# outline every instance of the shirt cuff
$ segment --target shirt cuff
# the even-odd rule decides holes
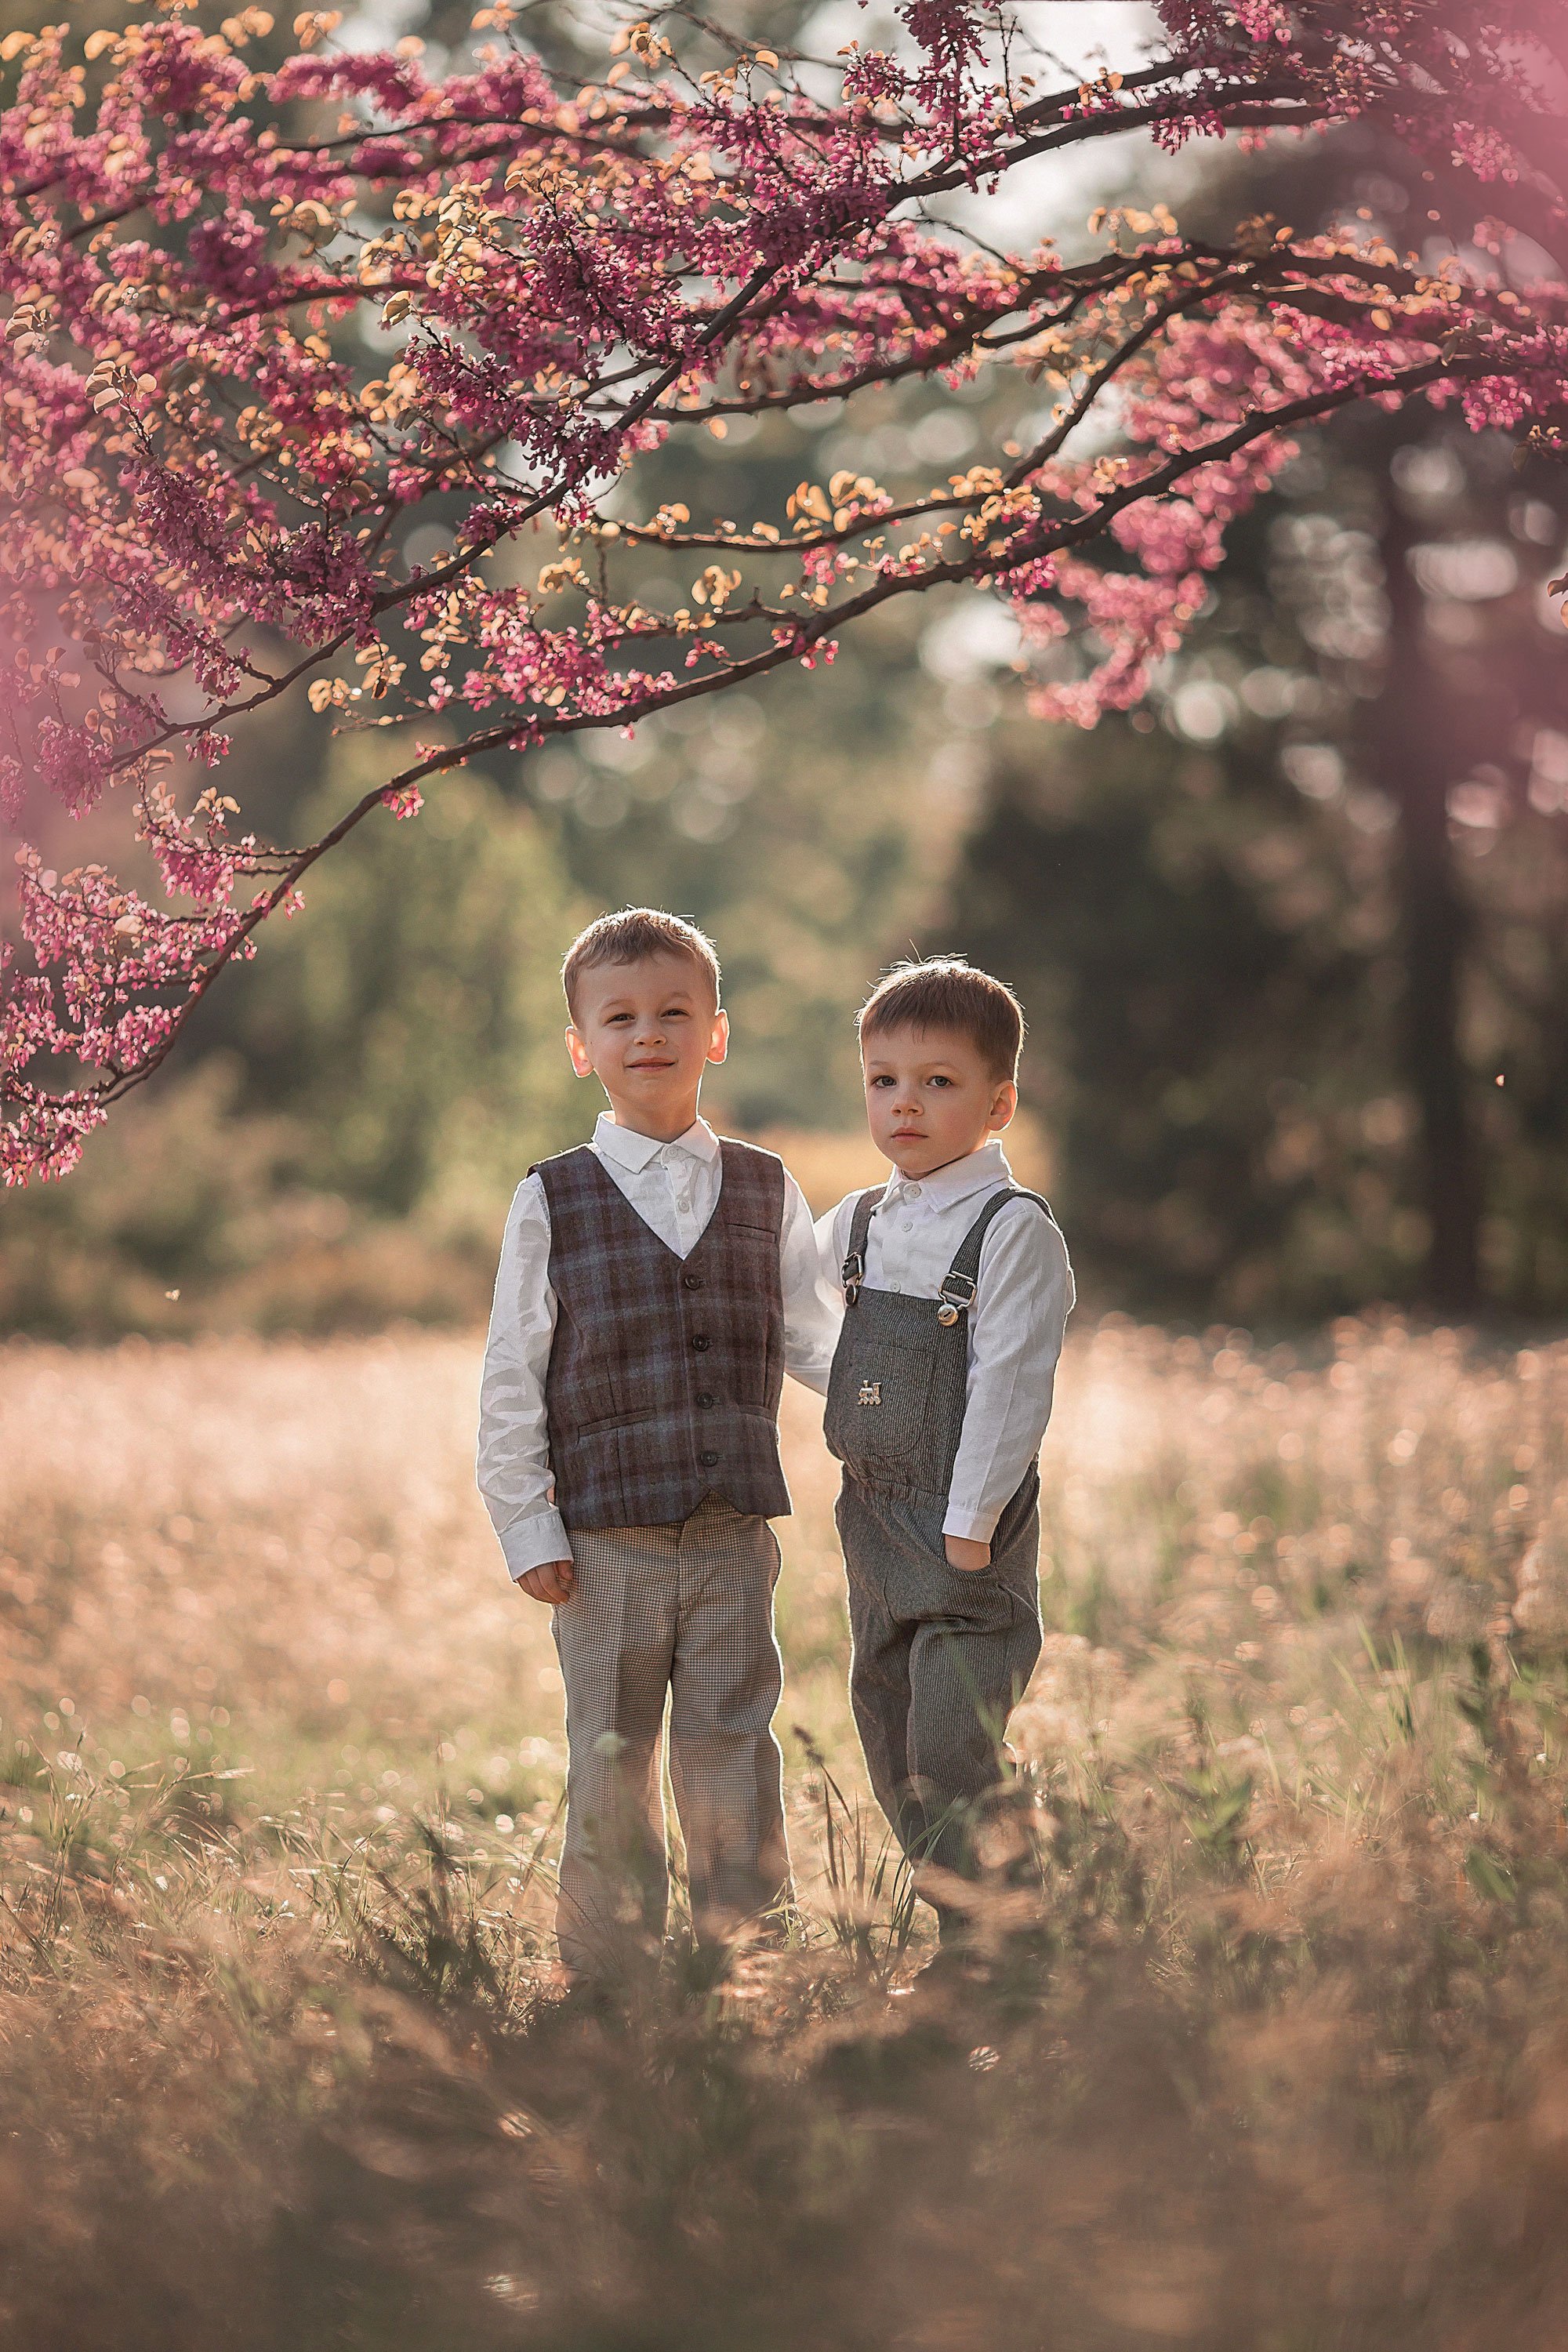
[[[942,1535],[989,1544],[993,1538],[1001,1515],[1000,1511],[978,1512],[950,1503],[942,1525]]]
[[[511,1523],[499,1537],[510,1574],[514,1581],[543,1564],[574,1557],[562,1517],[556,1510],[549,1510]]]

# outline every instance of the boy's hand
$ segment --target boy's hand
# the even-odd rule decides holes
[[[946,1555],[950,1567],[963,1572],[973,1572],[989,1566],[991,1558],[990,1544],[974,1539],[963,1538],[949,1535],[944,1539]]]
[[[570,1559],[541,1564],[516,1580],[519,1589],[538,1601],[557,1606],[571,1600],[574,1591],[574,1568]]]

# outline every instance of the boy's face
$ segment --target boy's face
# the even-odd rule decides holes
[[[710,976],[693,959],[672,953],[634,962],[592,967],[577,979],[575,1016],[566,1030],[567,1048],[578,1076],[598,1076],[619,1124],[671,1140],[693,1122],[703,1068],[726,1058],[729,1033],[727,1015],[715,1004]]]
[[[968,1038],[948,1031],[900,1029],[873,1034],[863,1042],[863,1064],[870,1135],[880,1152],[906,1176],[919,1178],[969,1155],[1010,1122],[1016,1107],[1016,1087],[1010,1079],[997,1077]]]

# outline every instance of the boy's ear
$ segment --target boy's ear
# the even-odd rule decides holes
[[[706,1059],[711,1064],[721,1064],[726,1060],[730,1044],[730,1026],[727,1012],[720,1006],[715,1012],[711,1039]]]
[[[992,1132],[1000,1132],[1010,1124],[1016,1111],[1018,1099],[1017,1087],[1014,1081],[1008,1079],[999,1085],[994,1095],[988,1119],[988,1126]]]
[[[569,1024],[564,1032],[564,1041],[574,1073],[579,1078],[585,1078],[594,1075],[590,1051],[574,1024]]]

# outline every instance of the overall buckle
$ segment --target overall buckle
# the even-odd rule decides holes
[[[940,1286],[938,1296],[940,1302],[937,1318],[940,1324],[949,1328],[957,1323],[961,1312],[973,1306],[977,1292],[977,1280],[961,1275],[950,1273]]]
[[[852,1254],[844,1260],[842,1270],[842,1279],[847,1306],[852,1307],[858,1304],[859,1291],[864,1280],[865,1270],[864,1256],[859,1254]]]

